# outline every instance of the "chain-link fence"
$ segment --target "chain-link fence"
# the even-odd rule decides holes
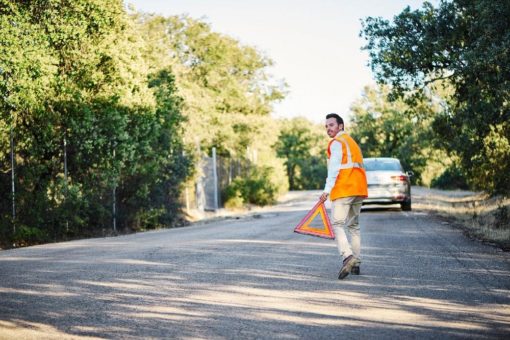
[[[198,165],[199,174],[194,184],[190,184],[185,188],[183,201],[188,212],[195,210],[200,212],[207,211],[216,211],[224,206],[222,194],[235,178],[240,176],[247,175],[253,163],[252,161],[244,159],[236,159],[228,157],[217,156],[214,147],[212,151],[212,156],[203,155]]]

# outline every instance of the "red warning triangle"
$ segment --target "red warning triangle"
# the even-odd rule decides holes
[[[332,227],[325,207],[323,202],[319,201],[308,213],[300,222],[295,228],[294,232],[302,234],[310,235],[330,239],[334,239],[335,235]],[[313,220],[320,214],[322,222],[320,226],[311,225]]]

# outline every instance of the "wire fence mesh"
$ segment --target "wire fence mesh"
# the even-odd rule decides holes
[[[237,177],[246,176],[250,170],[252,163],[248,160],[217,156],[213,149],[212,156],[203,155],[197,165],[199,174],[194,183],[188,184],[183,193],[183,204],[188,212],[193,210],[202,211],[215,211],[225,206],[223,194],[227,188]]]

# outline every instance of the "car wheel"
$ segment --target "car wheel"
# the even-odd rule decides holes
[[[402,203],[401,204],[401,209],[404,211],[411,211],[412,209],[411,204],[411,200],[407,201],[406,201]]]

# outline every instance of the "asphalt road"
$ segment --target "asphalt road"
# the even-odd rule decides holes
[[[313,193],[255,215],[198,224],[189,227],[110,238],[75,241],[0,252],[0,339],[27,338],[173,338],[182,339],[197,338],[212,339],[293,338],[316,339],[363,338],[391,339],[400,338],[510,338],[510,257],[496,248],[467,239],[460,231],[420,211],[403,212],[398,209],[364,209],[361,216],[363,261],[360,276],[349,276],[343,281],[337,280],[340,259],[333,241],[292,233],[294,226],[313,204],[319,194]]]

